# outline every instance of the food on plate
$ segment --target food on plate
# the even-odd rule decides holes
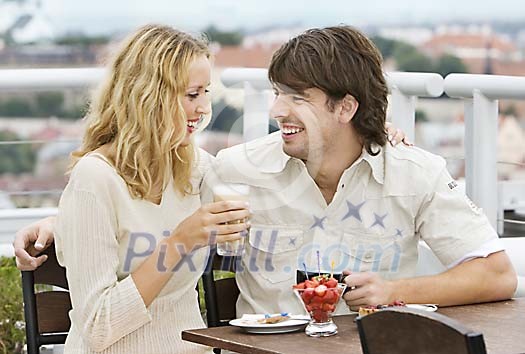
[[[344,289],[344,286],[338,286],[338,281],[330,275],[319,275],[293,286],[294,291],[295,290],[302,300],[306,309],[316,322],[325,322],[329,320],[329,315],[334,311]]]
[[[404,307],[406,306],[405,302],[400,300],[397,300],[392,303],[387,305],[385,305],[381,304],[373,306],[360,307],[359,310],[359,316],[365,316],[372,313],[379,311],[385,308],[396,307]]]
[[[282,315],[270,316],[265,316],[265,318],[261,319],[260,319],[256,322],[263,324],[273,324],[285,321],[290,319],[291,318],[289,315],[285,314],[280,314]]]

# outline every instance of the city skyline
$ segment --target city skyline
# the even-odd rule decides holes
[[[381,0],[370,0],[366,3],[353,1],[331,1],[330,6],[311,0],[290,0],[286,1],[270,0],[263,2],[252,0],[222,0],[216,1],[208,0],[180,1],[158,0],[132,2],[120,0],[110,2],[98,0],[87,2],[74,2],[62,0],[42,0],[42,9],[59,33],[72,32],[84,32],[90,34],[105,34],[129,30],[147,22],[163,23],[188,30],[200,30],[212,24],[224,29],[237,29],[254,30],[265,27],[320,26],[343,23],[354,25],[360,27],[371,25],[409,25],[450,22],[468,22],[485,23],[497,21],[506,22],[525,20],[525,12],[521,11],[522,3],[518,0],[501,0],[497,2],[488,2],[480,5],[479,1],[467,0],[460,1],[446,0],[424,4],[420,1],[412,0],[385,1]]]

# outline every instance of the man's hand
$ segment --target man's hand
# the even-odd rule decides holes
[[[388,304],[394,301],[392,287],[392,283],[382,278],[378,273],[368,272],[351,273],[345,270],[343,274],[347,275],[344,281],[351,290],[346,293],[343,297],[347,304],[352,310],[356,310],[360,307],[382,304]]]
[[[47,255],[36,256],[46,249],[49,245],[53,243],[54,237],[54,228],[56,217],[52,216],[38,221],[18,231],[16,235],[13,243],[16,259],[16,263],[18,268],[23,271],[34,270],[47,260]]]

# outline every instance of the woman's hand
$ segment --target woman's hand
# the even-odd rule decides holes
[[[222,201],[204,205],[191,215],[180,223],[172,233],[171,238],[172,243],[177,244],[182,244],[188,252],[195,248],[202,247],[212,244],[238,240],[245,236],[250,226],[249,219],[251,215],[248,204],[243,201]]]
[[[398,143],[402,142],[407,146],[413,146],[414,144],[407,140],[405,132],[393,126],[391,122],[385,122],[385,127],[387,131],[388,136],[388,140],[392,146],[396,146]]]

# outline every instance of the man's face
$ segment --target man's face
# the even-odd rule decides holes
[[[275,98],[270,111],[271,116],[276,120],[279,126],[284,144],[284,152],[288,155],[306,161],[313,159],[320,159],[326,153],[330,151],[330,146],[335,145],[339,130],[346,127],[339,123],[335,112],[330,112],[327,103],[328,96],[318,88],[311,88],[302,93],[298,93],[292,90],[289,90],[280,85],[274,85]]]

